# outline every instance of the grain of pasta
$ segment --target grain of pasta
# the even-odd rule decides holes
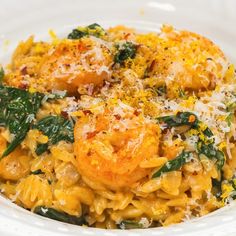
[[[124,26],[117,26],[106,30],[97,24],[76,28],[66,38],[59,38],[51,31],[52,40],[48,42],[37,42],[32,35],[25,41],[20,42],[1,78],[0,93],[0,192],[15,203],[29,210],[50,218],[51,211],[58,220],[80,225],[110,229],[144,228],[166,226],[204,215],[224,206],[235,199],[236,185],[236,150],[235,146],[236,134],[236,124],[235,120],[236,98],[235,69],[218,46],[206,38],[198,34],[182,30],[177,30],[168,25],[163,25],[159,33],[142,33]],[[6,148],[9,154],[4,156]]]

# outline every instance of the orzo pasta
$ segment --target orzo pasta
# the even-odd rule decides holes
[[[33,36],[19,43],[8,66],[0,70],[0,154],[0,187],[1,193],[18,205],[45,217],[73,224],[110,229],[126,229],[165,226],[207,214],[229,203],[236,195],[236,146],[236,121],[235,117],[236,101],[235,69],[217,45],[202,36],[188,31],[179,31],[165,24],[159,33],[140,33],[133,29],[119,26],[106,30],[96,23],[88,26],[75,29],[65,38],[59,38],[52,32],[52,42],[35,42]]]

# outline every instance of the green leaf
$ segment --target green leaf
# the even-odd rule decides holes
[[[207,127],[206,126],[205,130],[201,130],[200,127],[201,122],[195,114],[191,112],[179,112],[175,115],[159,117],[158,116],[157,121],[160,123],[164,123],[168,126],[165,128],[169,128],[182,126],[186,125],[193,129],[200,131],[198,132],[203,134],[208,137],[212,137],[213,135],[212,131]]]
[[[30,174],[36,175],[43,174],[45,173],[40,169],[36,169],[38,170],[33,171],[32,170]]]
[[[163,122],[164,123],[167,125],[167,128],[182,126],[182,125],[195,126],[198,124],[198,120],[197,116],[193,113],[189,112],[178,112],[176,115],[166,116],[161,117],[157,118],[157,121],[161,123]]]
[[[105,30],[98,24],[96,23],[89,25],[86,27],[78,27],[77,29],[73,29],[71,33],[69,34],[67,38],[70,39],[79,39],[83,37],[91,35],[96,37],[100,37],[106,34]]]
[[[235,190],[236,190],[235,177],[235,176],[230,180],[229,181],[229,182],[232,186],[234,189]]]
[[[221,181],[221,197],[220,195],[221,200],[222,200],[227,203],[229,203],[231,199],[235,200],[236,198],[236,177],[235,175],[230,179]],[[233,188],[231,192],[228,192],[229,187],[224,191],[223,192],[222,185],[222,184],[230,186]],[[227,198],[225,195],[226,192]]]
[[[2,155],[0,159],[8,155],[23,141],[27,134],[35,118],[36,114],[40,107],[43,101],[46,101],[52,99],[57,99],[62,98],[62,96],[51,94],[33,93],[28,92],[28,91],[16,88],[0,85],[0,126],[8,128],[10,133],[14,138]]]
[[[54,145],[63,140],[66,141],[70,142],[74,142],[74,138],[73,131],[74,124],[73,121],[63,118],[65,117],[59,116],[47,116],[36,123],[32,128],[40,130],[43,134],[47,136],[49,140],[46,144],[38,144],[37,148],[36,149],[36,154],[40,156],[43,152],[47,151],[49,146]]]
[[[178,91],[180,99],[181,98],[186,99],[187,97],[186,92],[182,89],[180,88]]]
[[[88,25],[87,28],[92,29],[99,29],[97,28],[104,30],[99,24],[95,23]]]
[[[225,161],[225,157],[223,152],[214,148],[214,139],[213,141],[209,139],[209,138],[213,136],[213,134],[211,130],[207,127],[203,130],[202,131],[201,125],[201,121],[199,121],[196,115],[190,112],[180,112],[176,114],[178,115],[172,116],[166,116],[157,118],[158,122],[162,122],[166,124],[168,128],[181,126],[186,125],[190,126],[193,129],[198,131],[199,133],[199,140],[197,144],[197,150],[199,155],[203,154],[210,159],[216,159],[217,163],[218,169],[222,169],[223,166]],[[200,138],[200,134],[203,134],[204,139]]]
[[[225,161],[225,156],[223,152],[215,148],[212,143],[207,144],[202,141],[199,141],[197,145],[198,153],[204,155],[210,159],[215,159],[217,162],[218,169],[221,170],[224,165]]]
[[[92,35],[93,36],[98,37],[98,38],[103,36],[106,35],[106,31],[98,24],[96,23],[92,23],[94,24],[91,24],[86,27],[86,32],[87,30],[88,35]]]
[[[167,87],[164,85],[162,86],[161,86],[155,89],[155,90],[157,94],[157,95],[161,96],[165,95],[167,91]]]
[[[184,151],[174,159],[169,161],[166,163],[157,171],[152,175],[152,178],[156,178],[159,177],[164,173],[173,171],[178,170],[186,163],[189,161],[191,154],[190,152],[186,152]]]
[[[207,127],[203,132],[204,135],[208,137],[212,137],[213,135],[212,131]]]
[[[68,39],[79,39],[83,37],[88,35],[87,32],[76,29],[73,29],[71,33],[68,35]]]
[[[222,186],[222,180],[212,179],[212,189],[213,195],[220,199],[220,198],[222,194],[222,189],[221,184]]]
[[[7,146],[6,150],[5,150],[0,158],[1,159],[7,156],[13,151],[14,151],[15,148],[24,140],[29,129],[30,123],[25,122],[25,123],[22,122],[20,129],[19,127],[19,132],[15,134],[13,141]]]
[[[0,70],[0,84],[2,84],[5,74],[4,69],[2,67]]]
[[[85,218],[82,215],[81,217],[73,216],[63,212],[55,210],[56,209],[46,207],[44,206],[38,206],[34,209],[34,213],[35,213],[44,217],[45,217],[56,220],[67,223],[77,225],[82,225],[86,224]]]
[[[231,126],[234,116],[234,113],[231,112],[226,118],[225,121],[227,122],[228,126]]]
[[[118,226],[119,228],[124,230],[127,229],[140,229],[144,228],[143,224],[139,222],[130,220],[124,220],[122,221],[118,224]]]
[[[228,112],[234,112],[236,108],[236,102],[231,102],[233,103],[228,104],[226,110]]]
[[[121,64],[126,60],[129,58],[133,59],[135,57],[137,49],[137,46],[131,42],[127,42],[120,45],[117,45],[118,52],[115,54],[114,58],[114,62],[117,63]]]
[[[10,132],[14,137],[11,143],[8,145],[1,158],[6,156],[12,152],[24,139],[32,123],[39,108],[44,97],[44,94],[38,93],[30,93],[26,91],[17,88],[7,87],[0,85],[0,126],[8,128]]]

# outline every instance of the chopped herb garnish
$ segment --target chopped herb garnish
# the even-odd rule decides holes
[[[43,134],[47,136],[49,140],[47,143],[43,144],[38,144],[37,148],[36,149],[36,155],[40,155],[47,150],[50,145],[54,145],[63,140],[67,141],[72,143],[74,141],[73,130],[74,125],[73,121],[63,118],[65,117],[59,116],[47,116],[36,123],[32,128],[40,130]]]
[[[52,208],[50,208],[43,206],[38,206],[34,209],[34,213],[35,213],[42,216],[52,219],[67,223],[77,225],[82,225],[86,224],[86,222],[84,216],[76,217],[78,216],[73,216],[61,211],[56,210]]]
[[[192,153],[183,151],[181,154],[180,154],[174,159],[167,162],[157,171],[152,175],[152,178],[156,178],[161,176],[164,173],[173,171],[178,170],[186,163],[188,162],[191,156],[191,154]]]

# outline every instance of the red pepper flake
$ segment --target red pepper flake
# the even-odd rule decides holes
[[[148,69],[149,72],[153,72],[151,71],[153,70],[156,63],[156,60],[153,60],[151,63],[150,67]]]
[[[137,116],[141,113],[137,110],[135,110],[133,114],[136,116]]]
[[[61,111],[61,116],[62,116],[67,119],[68,117],[68,113],[65,111]]]
[[[26,75],[27,73],[27,67],[26,66],[21,69],[21,73],[22,75]]]
[[[82,44],[84,43],[79,43],[77,46],[78,50],[82,52],[82,51],[86,51],[87,49],[86,45]]]
[[[118,120],[122,119],[120,118],[122,117],[118,114],[115,114],[114,117]]]
[[[24,90],[28,89],[29,85],[28,87],[28,84],[24,83],[21,83],[19,86],[19,88]]]
[[[88,132],[87,135],[87,139],[93,138],[97,133],[97,131],[92,131],[94,132]]]
[[[89,110],[83,110],[84,115],[89,115],[93,113]]]

